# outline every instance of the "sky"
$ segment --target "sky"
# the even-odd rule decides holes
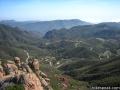
[[[79,19],[85,21],[94,23],[103,22],[120,22],[120,0],[0,0],[0,20],[9,20],[26,21],[32,21],[30,20],[39,21],[45,21],[61,19],[61,20],[66,19]]]

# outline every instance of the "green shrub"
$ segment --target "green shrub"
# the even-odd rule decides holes
[[[10,86],[6,87],[6,90],[24,90],[24,89],[23,85],[13,85],[15,86]]]

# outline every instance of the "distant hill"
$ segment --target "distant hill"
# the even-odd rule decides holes
[[[26,31],[23,31],[18,28],[14,28],[6,25],[0,24],[0,59],[4,59],[5,57],[5,59],[14,57],[15,56],[19,56],[23,58],[25,58],[26,54],[25,55],[24,50],[29,50],[30,54],[32,52],[34,52],[34,56],[36,54],[40,54],[40,52],[42,52],[40,48],[37,47],[36,43],[39,43],[40,45],[41,40],[40,38],[36,36],[36,34]],[[39,56],[41,55],[36,55]]]
[[[0,45],[4,44],[2,45],[4,45],[6,44],[2,42],[12,43],[10,44],[12,45],[16,45],[16,43],[29,43],[31,40],[33,35],[32,34],[32,33],[26,31],[22,31],[18,28],[12,28],[12,27],[1,24],[0,25],[0,41],[2,43]]]
[[[73,27],[69,29],[65,29],[55,30],[49,31],[45,34],[44,38],[51,39],[73,39],[88,38],[92,37],[95,38],[119,38],[120,36],[120,23],[110,22],[106,23],[102,23],[93,25],[77,26]]]
[[[44,34],[49,31],[55,29],[68,28],[66,29],[73,27],[73,26],[84,25],[88,25],[92,24],[90,23],[76,19],[72,19],[70,20],[60,20],[46,21],[26,21],[18,22],[20,21],[9,20],[1,21],[0,23],[12,26],[13,27],[19,27],[21,29],[29,31],[35,31],[40,33],[38,34],[42,33],[40,34]]]
[[[69,29],[65,29],[55,30],[50,31],[45,34],[44,38],[51,41],[47,46],[47,48],[52,49],[50,50],[55,51],[56,56],[63,58],[78,58],[93,59],[97,60],[101,59],[98,57],[102,57],[103,59],[107,59],[106,56],[107,55],[111,57],[109,58],[116,56],[118,51],[120,47],[119,48],[120,42],[119,44],[120,38],[120,23],[116,23],[112,22],[114,23],[103,23],[92,25],[80,26],[76,26]]]

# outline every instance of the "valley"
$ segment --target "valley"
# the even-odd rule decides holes
[[[40,69],[46,73],[50,79],[51,80],[51,84],[54,90],[64,90],[62,85],[65,83],[65,85],[67,85],[65,90],[88,90],[92,87],[98,86],[105,87],[109,86],[113,87],[118,87],[120,84],[120,67],[119,69],[120,61],[120,23],[113,22],[109,22],[107,23],[92,24],[86,25],[82,24],[67,28],[65,27],[60,28],[56,28],[46,31],[43,36],[39,36],[38,32],[36,36],[36,31],[32,32],[28,30],[27,31],[23,29],[19,26],[17,27],[10,24],[9,25],[4,23],[0,25],[0,60],[3,61],[10,59],[12,60],[15,56],[19,57],[24,61],[27,57],[24,51],[25,50],[29,52],[31,58],[38,58],[40,62]],[[61,77],[63,79],[64,76],[66,81],[62,80],[61,81]],[[15,26],[15,21],[14,24]],[[23,24],[25,23],[20,23]],[[59,30],[54,30],[57,29]]]

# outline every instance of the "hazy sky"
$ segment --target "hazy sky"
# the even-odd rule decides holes
[[[21,21],[32,20],[48,20],[65,19],[79,19],[90,22],[103,22],[116,21],[120,21],[120,0],[0,0],[0,20],[10,20],[12,19]]]

